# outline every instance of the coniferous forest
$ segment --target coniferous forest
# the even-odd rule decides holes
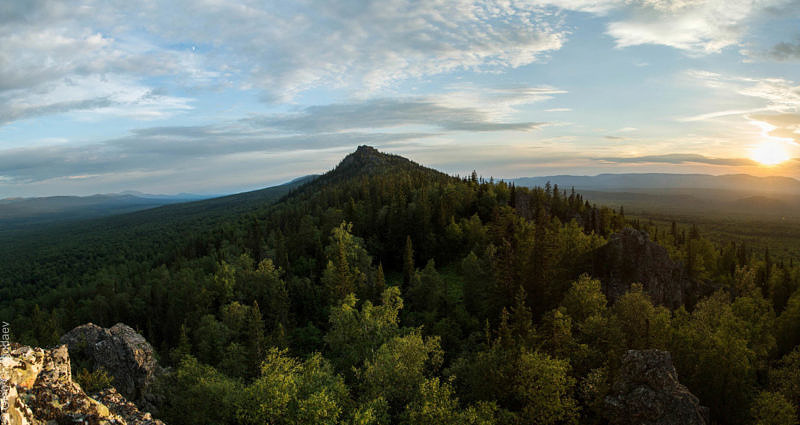
[[[681,382],[707,407],[711,424],[797,424],[800,401],[800,267],[792,258],[750,248],[737,241],[712,242],[692,223],[655,224],[624,216],[624,208],[592,205],[571,188],[552,186],[525,188],[478,176],[450,176],[362,145],[329,172],[257,192],[154,209],[0,237],[0,317],[10,323],[13,339],[27,345],[54,346],[65,332],[88,321],[108,328],[120,321],[136,329],[155,347],[161,364],[170,368],[155,385],[157,416],[172,424],[607,424],[607,400],[628,350],[661,349],[669,352]],[[608,291],[618,268],[665,267],[666,260],[677,265],[673,280],[660,280],[662,292],[682,288],[679,302],[668,302],[644,282],[621,282],[624,291]],[[621,232],[635,232],[669,256],[643,263],[610,254],[604,247]]]

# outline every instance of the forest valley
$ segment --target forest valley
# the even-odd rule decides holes
[[[709,409],[712,424],[797,424],[800,397],[800,264],[736,242],[712,243],[690,224],[659,225],[626,219],[624,211],[588,204],[579,193],[554,186],[524,188],[477,176],[450,176],[362,145],[329,173],[275,189],[274,196],[247,209],[230,207],[211,220],[181,219],[177,205],[157,208],[161,218],[131,227],[110,225],[130,218],[108,218],[94,228],[43,235],[27,248],[6,251],[0,260],[0,317],[11,324],[12,339],[31,346],[52,346],[71,328],[89,321],[107,327],[121,321],[138,330],[156,348],[160,362],[172,369],[155,384],[156,414],[168,424],[601,424],[610,421],[605,401],[628,350],[658,349],[669,351],[680,381]],[[104,379],[102,369],[78,374],[82,386],[95,386]],[[626,235],[640,239],[632,249],[616,238]]]

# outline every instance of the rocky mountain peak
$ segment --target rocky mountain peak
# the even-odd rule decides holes
[[[398,156],[381,153],[373,147],[365,145],[361,145],[352,153],[346,156],[335,169],[334,172],[340,172],[344,171],[349,172],[359,171],[366,172],[371,172],[381,167],[386,166],[402,158]]]
[[[381,154],[377,149],[371,146],[365,145],[359,145],[354,153],[354,155],[359,156],[380,156]]]
[[[403,171],[410,171],[426,173],[431,173],[432,175],[445,176],[444,174],[429,168],[424,167],[408,159],[398,155],[384,153],[371,146],[363,145],[357,148],[354,152],[346,156],[335,168],[318,179],[319,182],[325,182],[338,181],[354,177],[375,175]]]

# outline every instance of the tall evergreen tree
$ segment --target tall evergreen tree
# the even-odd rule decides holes
[[[415,271],[414,250],[412,244],[412,240],[409,234],[406,239],[403,256],[403,284],[405,289],[408,288],[412,280]]]

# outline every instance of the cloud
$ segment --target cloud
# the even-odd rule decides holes
[[[715,158],[697,154],[677,154],[651,155],[628,157],[615,157],[599,158],[601,161],[613,163],[661,163],[674,164],[693,163],[711,165],[736,166],[741,166],[756,165],[754,161],[744,158]]]
[[[786,8],[790,11],[791,0],[767,0],[763,1],[743,0],[600,0],[570,0],[565,2],[543,0],[538,3],[565,9],[591,13],[610,18],[606,30],[607,34],[614,38],[618,47],[622,48],[648,44],[668,46],[695,54],[705,54],[717,52],[726,47],[738,44],[748,29],[748,24],[762,15],[773,14],[779,9]]]
[[[750,7],[727,7],[723,1],[715,2],[711,1],[699,2],[697,6],[685,3],[655,1],[657,2],[644,2],[636,8],[634,15],[626,19],[609,23],[606,32],[615,39],[618,47],[627,47],[648,44],[664,45],[687,51],[699,53],[708,53],[717,52],[723,48],[736,43],[742,31],[741,23],[751,12]]]
[[[762,123],[767,124],[763,127],[766,134],[773,137],[791,140],[796,143],[800,143],[800,113],[792,114],[753,114],[748,116],[748,119],[757,123]]]
[[[80,110],[89,110],[109,107],[113,103],[107,98],[102,97],[100,98],[64,101],[59,101],[55,103],[35,105],[16,106],[12,104],[6,103],[0,107],[0,124],[31,118],[44,115]]]
[[[275,0],[260,2],[224,2],[177,0],[173,2],[74,1],[34,0],[4,5],[0,30],[0,101],[45,94],[49,102],[20,102],[3,110],[3,122],[76,110],[122,115],[133,109],[132,117],[140,119],[162,118],[185,110],[191,100],[165,95],[156,100],[142,98],[120,101],[114,84],[96,84],[80,98],[68,95],[75,81],[124,81],[136,91],[158,89],[153,80],[165,87],[256,89],[268,101],[284,101],[317,86],[372,97],[385,97],[397,83],[456,71],[495,72],[543,61],[562,47],[569,33],[562,10],[602,15],[609,21],[607,31],[621,47],[643,44],[662,44],[693,52],[713,52],[739,41],[749,21],[765,10],[782,5],[787,0],[707,0],[692,2],[681,0],[536,0],[523,2],[460,0],[449,2],[410,2],[406,0],[361,1],[347,0],[334,2],[318,0],[289,4]],[[498,88],[493,95],[504,95]]]
[[[352,147],[363,144],[384,145],[435,136],[435,133],[369,133],[351,132],[311,135],[290,135],[272,136],[266,131],[243,131],[239,128],[183,127],[145,129],[124,137],[87,145],[62,144],[11,149],[0,151],[0,178],[6,183],[30,183],[77,176],[112,176],[135,172],[156,172],[189,166],[210,165],[225,159],[243,159],[242,155],[267,154]]]
[[[183,87],[229,87],[260,90],[266,100],[287,100],[306,90],[319,86],[343,88],[351,92],[377,92],[401,81],[460,70],[491,71],[513,68],[546,59],[548,53],[559,49],[567,37],[558,17],[540,7],[501,1],[456,0],[452,2],[409,2],[405,0],[360,1],[350,0],[333,2],[320,0],[289,4],[277,0],[261,2],[222,2],[179,0],[172,2],[64,2],[43,0],[4,5],[0,29],[0,93],[17,90],[45,91],[65,86],[67,79],[114,76],[136,79],[139,85],[147,85],[148,78],[160,78]],[[112,93],[104,92],[95,97],[106,97]],[[67,102],[58,98],[53,104]]]
[[[768,55],[772,58],[781,61],[789,61],[800,60],[800,43],[794,43],[782,42],[776,44],[769,50]]]
[[[186,53],[157,47],[133,35],[117,38],[116,29],[131,28],[125,17],[109,3],[43,1],[7,2],[2,6],[3,23],[0,27],[0,125],[18,120],[73,111],[88,111],[140,119],[150,119],[168,116],[178,111],[188,109],[189,99],[169,96],[144,80],[149,77],[191,73],[195,69]]]
[[[321,133],[361,129],[380,129],[411,126],[426,126],[448,131],[530,131],[547,124],[543,122],[504,122],[496,120],[489,108],[480,108],[473,106],[454,106],[462,102],[450,100],[450,105],[441,99],[427,97],[399,99],[382,98],[353,103],[334,104],[308,107],[296,114],[279,116],[273,115],[249,118],[245,121],[264,127],[286,132]]]
[[[736,116],[755,121],[760,121],[779,126],[784,125],[800,112],[800,84],[790,80],[779,78],[758,78],[730,76],[704,71],[690,70],[688,75],[698,80],[704,85],[727,95],[734,94],[750,100],[749,108],[730,109],[710,112],[690,117],[681,118],[680,121],[706,121],[723,117]],[[793,127],[783,128],[791,133]],[[753,100],[757,106],[753,107]]]
[[[562,9],[590,13],[598,15],[606,15],[611,11],[625,5],[625,0],[538,0],[534,2],[539,5],[556,7]]]
[[[609,23],[607,33],[616,39],[617,46],[624,47],[646,44],[655,44],[669,46],[695,54],[705,54],[718,52],[727,47],[739,44],[748,30],[748,24],[775,8],[787,4],[790,0],[771,0],[763,1],[741,0],[706,0],[696,1],[674,0],[643,0],[634,3],[633,9],[626,19]]]
[[[531,131],[548,123],[511,120],[518,106],[546,100],[565,91],[550,87],[514,87],[481,89],[471,86],[460,86],[436,95],[398,98],[380,98],[307,107],[292,113],[258,115],[226,123],[192,126],[156,126],[132,130],[128,135],[92,144],[58,143],[0,151],[0,174],[5,182],[27,183],[73,176],[105,176],[116,173],[149,172],[174,168],[187,163],[212,163],[220,158],[279,152],[311,150],[317,151],[356,146],[362,144],[384,145],[408,143],[453,132]],[[76,104],[56,105],[64,110],[76,111],[89,109],[116,113],[115,107],[128,113],[142,113],[142,101],[130,92],[144,93],[142,87],[134,87],[113,97]],[[11,119],[46,113],[42,108],[54,108],[46,100],[33,105],[30,99],[0,107],[17,112]],[[180,99],[175,99],[176,107],[187,107]],[[123,107],[125,99],[139,106]],[[18,103],[26,104],[28,108],[20,108]]]
[[[707,121],[712,120],[718,118],[732,116],[739,116],[753,112],[757,112],[765,110],[765,108],[757,108],[753,109],[744,109],[746,110],[737,109],[717,111],[706,113],[688,117],[683,117],[678,119],[678,121],[685,122]]]
[[[566,94],[566,90],[548,86],[509,85],[502,87],[494,87],[480,86],[473,84],[459,84],[446,87],[444,92],[427,96],[430,101],[446,107],[457,108],[480,108],[486,116],[496,121],[502,120],[516,113],[518,107],[549,100],[560,94]]]
[[[112,76],[100,78],[95,76],[70,78],[62,81],[44,84],[36,90],[13,90],[0,93],[0,125],[19,120],[54,114],[73,112],[90,112],[93,117],[105,115],[121,116],[141,120],[164,118],[180,112],[192,109],[190,98],[170,96],[159,90],[138,84],[134,79]]]

